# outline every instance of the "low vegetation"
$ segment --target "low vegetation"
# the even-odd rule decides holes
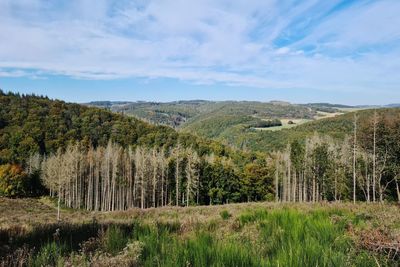
[[[397,266],[400,255],[393,250],[400,247],[399,207],[389,205],[341,204],[316,204],[312,205],[296,204],[253,203],[203,207],[175,208],[168,207],[144,210],[134,209],[122,212],[95,212],[64,210],[63,222],[55,223],[55,207],[45,199],[39,200],[32,199],[20,200],[1,199],[0,208],[9,205],[15,209],[14,216],[21,217],[19,227],[3,219],[0,225],[0,235],[1,241],[0,254],[2,267],[11,264],[22,266],[86,266],[90,264],[98,266],[289,266]],[[35,223],[23,216],[27,207],[41,205],[43,212]],[[46,220],[46,215],[54,216],[52,220]],[[3,211],[5,216],[10,215],[11,211]],[[391,247],[383,247],[391,243]]]

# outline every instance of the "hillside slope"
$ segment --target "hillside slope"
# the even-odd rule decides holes
[[[354,127],[354,115],[356,113],[359,131],[361,131],[365,128],[371,127],[375,109],[369,109],[367,110],[362,110],[332,117],[308,122],[289,129],[283,129],[279,131],[257,131],[253,129],[244,127],[234,127],[220,135],[218,139],[240,148],[255,151],[269,151],[282,149],[289,143],[295,140],[299,140],[300,141],[315,134],[326,135],[330,136],[336,139],[342,139],[347,135],[351,135]],[[400,117],[400,108],[383,108],[381,109],[376,109],[378,120],[390,120],[390,117]]]
[[[114,112],[123,113],[137,117],[156,124],[164,124],[173,127],[185,128],[190,126],[197,129],[195,125],[209,119],[213,121],[225,116],[235,116],[240,123],[250,123],[264,119],[277,118],[304,118],[311,119],[316,115],[318,110],[325,111],[327,107],[321,106],[296,105],[280,101],[263,102],[249,101],[214,101],[192,100],[190,101],[179,101],[163,103],[151,102],[112,102],[108,101],[96,102],[91,102],[85,105],[91,106],[95,106],[109,109]],[[336,110],[332,107],[328,107],[332,113]]]
[[[225,144],[250,151],[268,152],[281,149],[294,140],[303,140],[314,133],[325,134],[335,138],[342,138],[351,132],[353,127],[353,111],[357,112],[361,124],[366,124],[371,118],[375,109],[381,117],[385,115],[400,115],[399,109],[394,109],[395,105],[386,107],[356,107],[344,105],[324,103],[315,103],[296,105],[279,101],[272,101],[267,103],[251,101],[224,101],[218,102],[210,101],[195,100],[191,101],[179,101],[166,103],[134,102],[93,102],[89,104],[104,107],[114,111],[145,119],[151,123],[168,125],[177,128],[179,131],[214,139]],[[270,119],[277,119],[283,122],[283,127],[260,128],[256,126]],[[291,120],[294,124],[288,125]]]
[[[32,95],[6,94],[0,91],[0,163],[13,162],[23,162],[33,153],[47,154],[54,153],[60,148],[65,148],[69,143],[82,142],[88,146],[106,146],[110,140],[124,147],[131,145],[137,146],[142,145],[168,148],[177,144],[177,142],[186,147],[192,146],[201,154],[212,152],[219,156],[228,153],[233,153],[219,143],[183,133],[179,134],[170,127],[153,125],[132,117],[125,116],[99,108],[80,105],[57,100],[51,100],[46,97],[39,97]]]

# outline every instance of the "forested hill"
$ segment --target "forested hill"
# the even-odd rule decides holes
[[[266,166],[265,156],[261,154],[246,153],[226,146],[215,141],[205,139],[186,133],[178,133],[170,127],[152,125],[137,119],[95,107],[88,107],[42,97],[0,92],[0,196],[15,197],[37,196],[47,192],[57,197],[69,207],[97,210],[112,210],[139,207],[143,208],[170,205],[183,205],[225,203],[271,198],[273,190],[271,169]]]
[[[264,119],[289,117],[290,118],[306,118],[310,119],[317,114],[318,110],[324,111],[328,109],[331,112],[335,111],[333,106],[326,107],[322,104],[314,106],[304,105],[296,105],[281,101],[262,102],[252,101],[217,101],[191,100],[189,101],[179,101],[162,103],[154,102],[123,102],[99,101],[87,103],[86,105],[110,109],[111,111],[125,113],[146,120],[155,124],[163,124],[175,127],[185,128],[189,126],[204,123],[206,120],[217,121],[225,120],[229,116],[233,116],[237,119],[232,124],[239,123],[253,124]]]
[[[131,145],[137,146],[142,145],[168,148],[174,146],[179,141],[185,147],[193,146],[200,154],[212,152],[221,155],[228,153],[225,147],[216,142],[206,140],[186,134],[179,134],[170,127],[152,125],[132,117],[123,116],[104,109],[84,106],[32,95],[23,95],[0,92],[0,163],[13,162],[22,162],[32,154],[38,152],[43,155],[56,152],[58,148],[64,148],[69,144],[79,141],[88,146],[106,146],[110,140],[124,147]]]
[[[352,131],[354,115],[353,111],[357,113],[360,127],[371,127],[371,121],[375,109],[380,118],[395,116],[400,116],[400,109],[394,108],[396,104],[385,106],[372,106],[356,107],[338,104],[320,103],[314,103],[298,105],[280,101],[272,101],[267,103],[246,101],[213,101],[194,100],[190,101],[180,101],[165,103],[139,102],[92,102],[90,105],[106,108],[118,113],[122,113],[146,120],[156,124],[165,124],[177,127],[179,131],[194,134],[203,137],[210,138],[237,148],[241,150],[267,152],[284,149],[287,144],[295,140],[304,140],[316,133],[330,136],[337,139],[342,139]],[[283,123],[282,127],[264,127],[274,119]],[[288,126],[289,121],[294,123]]]
[[[337,140],[342,140],[347,136],[352,135],[354,124],[354,114],[357,118],[357,124],[360,132],[370,131],[373,125],[375,111],[378,123],[384,125],[397,122],[400,117],[400,108],[380,108],[374,109],[361,110],[340,115],[335,117],[312,121],[299,125],[289,129],[284,129],[277,131],[258,131],[246,128],[237,128],[229,135],[224,135],[220,137],[226,140],[233,145],[253,151],[265,151],[280,150],[285,148],[287,144],[296,140],[301,141],[316,134],[329,136]],[[237,136],[240,138],[231,138],[231,136]]]

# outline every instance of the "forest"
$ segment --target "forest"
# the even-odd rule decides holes
[[[188,133],[178,132],[169,127],[153,125],[125,115],[94,107],[88,107],[39,96],[0,92],[0,99],[0,245],[0,266],[189,266],[321,266],[398,266],[398,207],[392,204],[400,201],[399,181],[400,173],[400,117],[397,109],[379,109],[354,112],[330,119],[325,119],[280,131],[280,138],[287,138],[285,144],[262,152],[240,149]]]
[[[400,120],[396,109],[386,109],[354,113],[345,115],[344,125],[350,130],[341,134],[342,138],[316,133],[305,138],[299,138],[287,143],[285,148],[264,153],[244,152],[219,143],[187,134],[179,133],[166,126],[154,126],[133,118],[101,109],[71,104],[42,97],[2,93],[0,99],[3,107],[1,111],[0,174],[0,195],[13,197],[49,194],[58,197],[60,201],[70,207],[91,210],[122,210],[134,207],[144,208],[171,205],[179,206],[202,205],[264,200],[309,202],[328,201],[400,201],[399,181],[400,171]]]

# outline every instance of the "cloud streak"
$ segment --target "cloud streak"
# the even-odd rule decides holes
[[[398,90],[400,83],[400,76],[394,72],[400,68],[400,1],[324,1],[306,0],[296,4],[283,1],[270,1],[256,0],[244,1],[210,0],[188,1],[181,0],[123,1],[88,0],[74,1],[3,0],[0,5],[0,77],[35,76],[50,74],[60,74],[81,79],[117,79],[131,77],[158,78],[173,78],[198,83],[223,83],[228,85],[277,89],[282,88],[351,91]]]

